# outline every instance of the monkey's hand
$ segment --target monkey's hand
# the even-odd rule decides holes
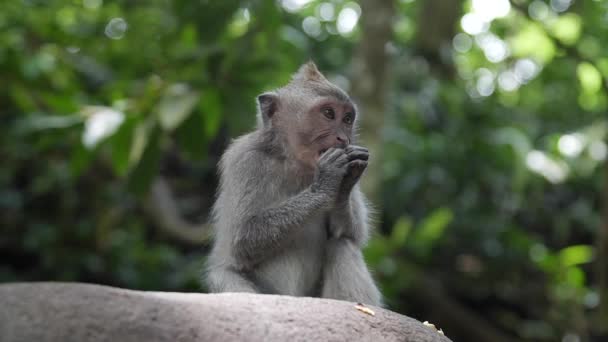
[[[320,157],[311,187],[311,192],[319,192],[326,193],[334,201],[338,195],[343,179],[347,172],[347,166],[349,162],[348,155],[344,149],[334,148],[330,148]]]
[[[337,200],[339,204],[348,202],[350,194],[354,186],[359,180],[367,166],[369,157],[369,152],[366,148],[354,145],[350,145],[345,149],[345,153],[347,156],[348,162],[346,166],[346,173],[341,183]]]

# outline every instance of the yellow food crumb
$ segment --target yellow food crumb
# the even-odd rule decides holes
[[[372,310],[366,307],[363,304],[359,303],[356,306],[355,304],[355,308],[360,311],[370,315],[373,316],[375,316],[375,312]]]
[[[446,336],[445,335],[442,329],[437,329],[437,327],[433,324],[427,321],[424,321],[423,324],[424,325],[432,328],[440,334],[444,336]]]
[[[429,321],[425,321],[422,323],[426,326],[434,328],[436,330],[437,330],[436,326],[434,324],[427,322]]]

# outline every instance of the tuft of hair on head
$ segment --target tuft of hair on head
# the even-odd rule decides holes
[[[315,63],[311,60],[304,64],[303,64],[293,76],[291,81],[311,81],[324,82],[328,82],[324,75],[319,71]]]

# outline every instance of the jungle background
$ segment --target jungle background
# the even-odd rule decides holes
[[[608,115],[608,0],[363,0],[199,1],[185,0],[11,0],[0,2],[0,282],[56,280],[89,282],[142,290],[204,291],[200,273],[210,242],[206,222],[217,184],[216,163],[231,139],[250,130],[255,124],[255,95],[286,83],[300,64],[312,59],[330,79],[351,93],[362,111],[360,144],[370,147],[373,163],[365,177],[365,189],[377,207],[376,232],[365,253],[390,309],[436,325],[455,341],[605,341],[608,337]]]

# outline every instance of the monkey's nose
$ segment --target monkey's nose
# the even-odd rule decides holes
[[[343,148],[347,147],[349,143],[349,139],[344,135],[338,135],[336,136],[337,142],[337,147]]]

